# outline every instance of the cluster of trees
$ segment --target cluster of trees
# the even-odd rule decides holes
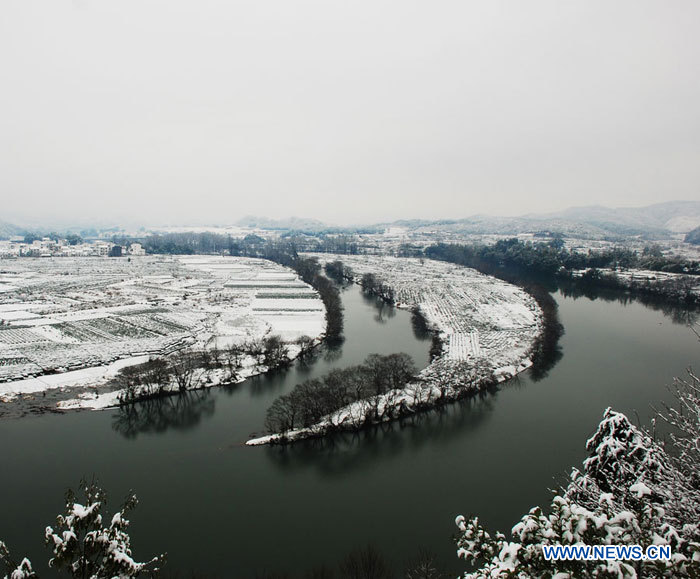
[[[75,578],[113,578],[155,577],[166,559],[164,555],[156,556],[145,562],[137,562],[133,557],[128,529],[129,521],[126,517],[137,504],[137,499],[133,492],[129,494],[119,509],[110,517],[104,512],[107,504],[106,492],[95,482],[80,481],[79,494],[70,489],[66,492],[66,512],[57,517],[55,527],[47,526],[45,530],[45,543],[53,553],[48,563],[50,568]],[[4,564],[11,579],[36,579],[40,576],[34,571],[31,561],[25,558],[18,562],[13,559],[5,544],[0,540],[0,564]]]
[[[42,235],[38,233],[29,232],[24,235],[24,243],[30,244],[37,240],[41,240],[45,237],[57,242],[61,239],[65,239],[69,245],[77,245],[83,243],[83,238],[79,235],[75,233],[68,233],[62,234],[52,231],[45,235]]]
[[[344,327],[344,310],[339,290],[335,283],[322,274],[322,270],[318,260],[311,258],[302,258],[293,253],[294,257],[290,260],[286,257],[274,260],[295,270],[302,280],[312,286],[318,292],[325,307],[326,331],[326,339],[332,342],[341,340]]]
[[[352,282],[354,279],[354,273],[352,269],[339,260],[336,260],[331,262],[327,262],[324,267],[324,270],[327,276],[338,283]]]
[[[566,278],[570,285],[577,286],[585,291],[590,288],[630,291],[636,295],[641,295],[653,298],[670,299],[677,302],[696,303],[700,300],[700,296],[695,292],[696,286],[695,280],[691,276],[683,275],[667,279],[658,279],[654,280],[629,278],[620,276],[615,273],[604,272],[597,269],[589,269],[580,276]],[[559,285],[563,284],[560,279]]]
[[[668,408],[657,416],[670,427],[670,445],[658,440],[656,433],[633,425],[624,415],[607,409],[595,435],[587,442],[588,458],[584,461],[582,470],[574,469],[567,486],[555,494],[548,513],[540,507],[534,507],[512,528],[510,542],[503,533],[490,534],[476,518],[458,517],[458,556],[479,566],[464,575],[465,579],[488,577],[700,577],[700,378],[691,373],[688,379],[675,381],[676,408]],[[667,560],[584,560],[545,560],[543,545],[582,545],[669,545],[673,556]]]
[[[273,246],[285,245],[295,247],[300,251],[349,254],[357,254],[360,250],[357,240],[351,236],[345,235],[331,235],[321,234],[314,236],[301,235],[297,232],[290,232],[281,236],[279,241],[272,242],[254,234],[250,234],[242,238],[237,238],[227,235],[208,232],[182,232],[159,234],[137,239],[129,239],[119,238],[121,242],[132,241],[140,241],[148,253],[159,254],[227,254],[235,256],[242,256],[261,257]]]
[[[265,423],[267,430],[272,433],[281,433],[301,427],[309,427],[320,422],[323,418],[342,408],[359,401],[366,401],[371,407],[366,415],[369,421],[380,419],[383,410],[378,404],[379,396],[393,390],[403,388],[415,375],[417,370],[411,357],[404,353],[385,355],[370,354],[362,364],[344,369],[334,369],[321,379],[311,379],[297,385],[291,392],[276,399],[267,412]],[[387,411],[390,405],[385,405]]]
[[[395,293],[393,288],[384,282],[373,273],[367,273],[362,276],[360,283],[362,289],[366,294],[378,297],[387,303],[391,304],[395,304]]]
[[[674,323],[689,326],[696,324],[700,318],[700,311],[692,304],[686,303],[682,300],[668,300],[662,295],[656,295],[649,293],[620,292],[618,287],[608,288],[592,284],[573,283],[566,280],[559,280],[557,285],[563,296],[575,298],[585,297],[591,300],[601,299],[610,302],[615,302],[625,305],[634,302],[638,302],[655,311],[660,311]]]
[[[491,274],[495,271],[504,269],[517,274],[553,276],[563,271],[594,268],[628,269],[633,268],[693,275],[700,275],[700,262],[685,260],[677,256],[672,257],[664,256],[659,246],[647,246],[640,252],[621,247],[583,253],[567,250],[559,237],[545,242],[524,242],[514,238],[499,241],[491,245],[475,244],[437,244],[426,248],[424,252],[425,256],[461,264]]]
[[[294,242],[301,250],[309,252],[331,253],[355,255],[362,252],[360,244],[355,236],[344,234],[323,234],[312,236],[301,236],[296,232],[290,232],[283,237]],[[377,233],[369,230],[357,233]]]
[[[236,239],[230,236],[207,232],[194,233],[190,232],[171,233],[152,235],[140,240],[147,253],[158,254],[185,254],[208,253],[229,253],[234,256]]]
[[[224,348],[215,348],[204,350],[182,350],[168,357],[156,357],[142,364],[122,368],[114,380],[114,385],[123,391],[119,402],[126,403],[167,395],[175,391],[183,392],[200,388],[210,381],[210,371],[221,370],[225,373],[222,379],[225,382],[234,382],[238,380],[246,358],[251,358],[256,367],[271,370],[286,367],[291,363],[287,344],[278,336],[271,335],[261,339],[251,340],[238,344],[232,344]],[[300,356],[306,355],[314,345],[313,340],[307,336],[301,336],[296,342],[301,351]]]
[[[562,237],[555,236],[545,241],[524,242],[514,238],[500,240],[491,246],[479,243],[467,244],[437,244],[423,249],[419,246],[404,244],[398,250],[399,256],[428,257],[459,263],[491,274],[493,270],[504,269],[519,274],[552,276],[563,270],[567,271],[592,268],[599,269],[603,268],[622,269],[634,268],[693,275],[700,275],[700,262],[675,256],[665,256],[658,245],[650,245],[639,251],[619,247],[583,253],[565,249]],[[149,254],[178,254],[211,253],[270,258],[268,254],[278,252],[281,246],[289,255],[296,255],[297,251],[348,254],[362,253],[363,249],[355,237],[348,235],[330,235],[322,234],[314,236],[300,235],[296,232],[288,232],[278,241],[270,241],[253,234],[240,238],[208,232],[195,233],[185,232],[153,235],[139,240]]]
[[[462,245],[458,244],[446,244],[440,243],[427,247],[424,251],[426,257],[451,262],[470,267],[494,276],[498,270],[506,270],[513,274],[542,275],[554,275],[561,266],[560,254],[561,250],[555,243],[525,243],[514,238],[506,240],[500,240],[493,245],[473,244]]]

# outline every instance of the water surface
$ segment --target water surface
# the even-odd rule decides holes
[[[399,568],[421,545],[433,549],[449,572],[464,570],[451,539],[455,514],[478,514],[489,527],[507,530],[533,505],[548,503],[549,493],[585,455],[584,445],[608,405],[647,421],[651,404],[670,397],[664,386],[698,359],[697,340],[686,327],[643,305],[556,296],[566,333],[561,342],[563,357],[544,379],[534,383],[525,373],[494,392],[396,423],[286,447],[245,448],[242,444],[251,433],[262,431],[265,410],[275,398],[305,378],[322,375],[332,368],[359,363],[370,353],[409,352],[420,366],[426,365],[429,342],[414,337],[408,313],[385,308],[381,313],[353,287],[343,293],[346,317],[346,341],[339,350],[321,352],[318,361],[308,367],[298,364],[286,373],[252,379],[236,386],[175,397],[125,410],[48,415],[0,422],[2,458],[0,534],[17,556],[28,554],[44,577],[52,576],[42,568],[49,552],[43,546],[43,529],[61,509],[63,492],[82,476],[97,476],[116,502],[132,487],[142,502],[131,517],[135,554],[142,558],[167,550],[170,570],[197,570],[205,576],[250,577],[262,571],[302,571],[323,563],[333,564],[351,549],[373,543]]]

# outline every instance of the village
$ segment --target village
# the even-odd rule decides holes
[[[87,257],[91,256],[100,257],[142,256],[147,253],[140,243],[133,242],[123,246],[106,240],[99,239],[89,242],[85,242],[76,235],[74,239],[54,237],[44,237],[33,239],[27,236],[15,236],[8,240],[0,240],[0,258],[39,257]]]

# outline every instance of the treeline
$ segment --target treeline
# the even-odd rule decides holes
[[[700,302],[700,295],[696,293],[696,283],[693,277],[686,275],[680,275],[665,279],[651,279],[635,277],[632,272],[626,274],[590,269],[579,275],[573,275],[569,272],[564,272],[559,276],[558,285],[562,286],[564,281],[568,281],[570,285],[577,286],[584,291],[589,288],[628,291],[636,294],[658,299],[673,300],[679,302],[696,303]]]
[[[380,420],[384,411],[392,409],[390,403],[380,407],[379,396],[390,391],[403,388],[416,374],[417,370],[411,357],[404,353],[387,355],[370,354],[362,364],[343,369],[334,369],[321,379],[311,379],[297,385],[291,392],[276,399],[267,412],[265,426],[270,433],[283,433],[297,428],[308,427],[318,423],[325,417],[353,403],[363,401],[371,407],[366,414],[368,421]]]
[[[318,291],[326,310],[326,338],[332,341],[341,339],[344,325],[343,308],[339,290],[323,273],[317,259],[300,257],[294,240],[289,239],[277,240],[268,240],[253,234],[248,235],[241,239],[226,235],[207,232],[197,233],[186,233],[172,233],[150,236],[143,241],[146,252],[154,254],[208,254],[215,253],[235,256],[254,257],[270,260],[295,270],[301,279]]]
[[[531,354],[532,366],[531,375],[534,380],[543,379],[562,356],[561,348],[559,342],[564,333],[564,328],[559,319],[557,302],[544,284],[551,280],[558,268],[552,265],[552,256],[556,250],[552,246],[542,249],[543,260],[539,262],[535,259],[532,244],[526,244],[515,239],[497,243],[493,246],[436,244],[425,249],[425,255],[430,258],[449,262],[473,268],[518,286],[522,288],[535,299],[542,312],[543,318],[542,330],[535,340]],[[522,254],[514,250],[515,247],[524,248]],[[517,260],[514,255],[522,255]]]
[[[359,283],[364,293],[381,299],[385,302],[393,305],[395,302],[395,293],[394,289],[383,281],[373,273],[364,273],[360,279]],[[352,282],[357,280],[354,271],[339,260],[335,260],[327,263],[324,268],[327,275],[339,283]]]
[[[243,245],[238,248],[238,253],[231,254],[263,258],[293,269],[302,280],[312,286],[318,293],[325,307],[326,333],[326,339],[332,342],[342,339],[344,324],[343,306],[338,287],[327,277],[322,272],[322,267],[316,258],[307,258],[299,256],[296,246],[290,241],[267,241],[257,236],[247,236],[243,241]]]
[[[439,243],[423,250],[418,246],[404,244],[396,251],[400,256],[444,259],[448,253],[452,258],[446,260],[461,263],[480,270],[492,268],[505,268],[511,271],[551,275],[556,274],[560,269],[571,270],[594,268],[631,269],[645,269],[670,273],[700,275],[700,261],[685,259],[679,256],[664,256],[658,245],[650,245],[639,251],[621,247],[616,247],[583,253],[566,249],[562,238],[555,237],[546,241],[524,242],[516,238],[504,239],[490,245],[478,243],[466,244],[449,244]],[[184,232],[153,235],[144,238],[127,240],[141,242],[148,253],[157,254],[176,254],[213,253],[240,256],[263,257],[275,246],[284,246],[297,251],[346,254],[359,254],[371,248],[361,246],[358,239],[350,235],[321,235],[316,237],[300,236],[294,232],[290,232],[281,237],[279,241],[273,242],[253,234],[240,238],[209,232]]]
[[[142,238],[129,240],[141,242],[147,253],[154,254],[226,254],[234,256],[241,256],[262,257],[271,245],[294,247],[302,251],[349,254],[357,254],[360,250],[358,241],[351,236],[342,235],[322,236],[311,238],[293,233],[289,233],[280,237],[279,241],[273,242],[252,233],[241,238],[210,232],[179,232],[152,235]],[[120,238],[122,242],[128,240]]]
[[[640,254],[630,249],[618,248],[585,254],[570,252],[554,241],[539,243],[523,242],[513,237],[489,246],[477,244],[464,245],[440,243],[426,248],[424,252],[426,257],[460,264],[520,285],[536,283],[551,285],[553,290],[562,281],[576,285],[629,291],[677,301],[698,302],[700,297],[695,291],[694,275],[700,274],[699,262],[664,257],[658,248],[647,248]],[[668,279],[652,280],[634,278],[633,273],[600,271],[600,267],[622,270],[633,268],[641,268],[664,272],[685,274]],[[588,270],[581,274],[574,270]]]
[[[324,265],[324,270],[327,276],[340,284],[354,281],[355,274],[352,269],[339,260],[328,262]]]
[[[395,304],[395,292],[393,288],[384,282],[372,273],[366,273],[361,277],[360,284],[362,289],[366,294],[375,296],[390,304]]]
[[[583,253],[568,250],[563,245],[563,240],[556,238],[546,242],[524,242],[516,238],[512,238],[499,241],[491,245],[477,244],[446,244],[440,243],[426,248],[424,252],[426,257],[459,263],[482,271],[487,270],[507,269],[511,272],[522,274],[556,275],[561,270],[599,269],[603,268],[620,269],[640,269],[692,275],[700,275],[700,262],[685,260],[677,256],[671,257],[664,256],[658,246],[648,246],[641,252],[621,247]]]
[[[63,233],[59,233],[52,231],[46,234],[42,234],[34,232],[29,232],[24,235],[23,243],[30,244],[37,240],[41,240],[46,237],[57,243],[60,239],[65,239],[69,245],[75,245],[83,243],[83,239],[79,234],[67,232]]]
[[[321,266],[316,258],[301,258],[295,253],[291,259],[282,253],[283,257],[271,255],[267,258],[294,269],[301,279],[313,287],[318,292],[325,307],[326,331],[326,339],[332,342],[341,340],[344,327],[344,320],[343,307],[339,289],[334,282],[322,274]]]
[[[291,363],[288,346],[279,336],[273,335],[262,339],[250,340],[240,344],[232,344],[224,348],[215,348],[203,350],[184,350],[167,357],[155,357],[144,363],[122,368],[111,384],[122,391],[118,401],[123,404],[201,388],[211,383],[212,372],[218,371],[218,383],[237,382],[241,376],[241,371],[246,365],[246,360],[255,368],[261,371],[284,368]],[[299,357],[303,357],[309,353],[314,344],[313,338],[302,336],[295,343],[300,349]]]
[[[583,297],[592,300],[600,299],[607,302],[615,302],[624,305],[637,302],[655,311],[660,311],[674,323],[689,326],[698,322],[700,311],[696,305],[686,303],[682,300],[670,300],[663,295],[656,295],[652,293],[636,292],[622,292],[616,287],[610,288],[594,284],[585,284],[578,282],[564,279],[560,279],[556,285],[563,296],[575,299]]]

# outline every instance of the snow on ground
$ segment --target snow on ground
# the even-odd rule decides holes
[[[112,377],[121,363],[146,355],[167,354],[192,343],[202,347],[223,346],[275,334],[290,342],[303,335],[318,338],[325,330],[325,309],[316,291],[300,280],[293,271],[268,261],[248,258],[211,256],[151,257],[133,257],[129,258],[87,258],[0,259],[0,275],[11,282],[0,295],[0,399],[9,400],[19,394],[36,392],[51,388],[93,384]]]
[[[12,382],[0,383],[0,401],[7,401],[19,394],[32,394],[53,388],[64,387],[89,386],[104,382],[113,377],[123,368],[132,365],[140,364],[148,361],[149,356],[137,356],[129,358],[125,358],[106,365],[80,369],[57,374],[50,374]]]
[[[374,398],[357,402],[332,414],[314,426],[252,439],[246,444],[256,445],[295,440],[321,435],[337,428],[355,428],[363,424],[393,419],[402,414],[457,398],[491,383],[503,381],[532,366],[530,355],[535,341],[542,329],[541,311],[535,300],[521,288],[470,269],[443,262],[421,259],[363,255],[358,256],[324,254],[317,257],[323,262],[339,260],[353,270],[357,282],[364,273],[371,273],[394,289],[397,307],[410,308],[418,307],[434,330],[438,332],[443,342],[443,353],[418,375],[418,379],[401,390],[395,390]]]
[[[59,401],[56,406],[63,410],[71,410],[82,409],[99,410],[114,407],[120,405],[120,397],[123,393],[122,389],[109,392],[99,392],[95,390],[89,390],[79,394],[76,398]],[[207,373],[207,379],[200,387],[205,388],[232,383],[230,376],[222,370],[212,370]],[[253,362],[252,358],[247,358],[244,363],[244,367],[239,372],[235,383],[239,383],[256,374],[260,373],[265,370]],[[171,384],[165,388],[165,392],[178,393],[177,385]],[[291,345],[289,349],[291,358],[298,354],[298,347]],[[147,361],[149,357],[133,358],[131,363],[135,364]],[[117,372],[108,372],[100,378],[104,381],[114,376]],[[83,372],[96,369],[91,368],[77,372]],[[86,379],[83,383],[93,384]],[[0,392],[3,385],[0,383]],[[123,367],[130,364],[126,363]]]
[[[445,357],[456,361],[484,361],[495,368],[512,365],[518,366],[526,357],[541,327],[540,310],[533,298],[517,286],[480,273],[475,270],[439,261],[383,256],[329,256],[324,254],[321,259],[325,262],[338,259],[353,270],[357,279],[366,273],[373,273],[394,289],[398,307],[410,308],[418,306],[429,322],[439,333],[445,344]]]

